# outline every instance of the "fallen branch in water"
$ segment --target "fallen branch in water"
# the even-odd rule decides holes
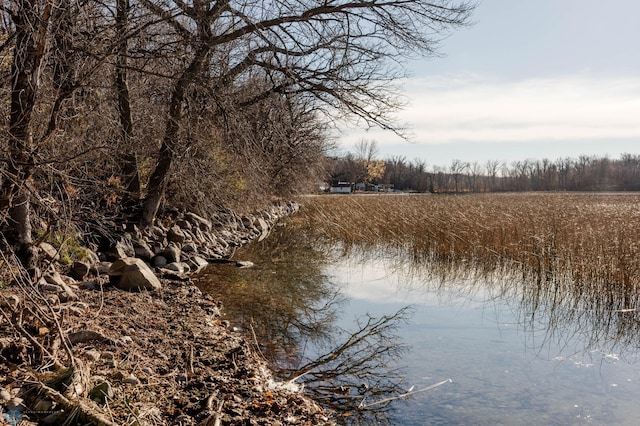
[[[446,383],[451,383],[454,381],[449,378],[438,383],[416,390],[415,391],[411,390],[405,393],[392,397],[385,398],[368,404],[364,404],[364,398],[358,408],[363,409],[361,408],[366,408],[389,402],[394,400],[404,398],[411,395],[430,390],[438,387]]]

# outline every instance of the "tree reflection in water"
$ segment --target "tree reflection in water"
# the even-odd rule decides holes
[[[222,300],[225,305],[224,312],[233,325],[250,334],[255,333],[263,355],[277,365],[298,365],[308,342],[317,345],[330,340],[333,330],[333,323],[343,301],[338,290],[324,273],[325,259],[322,252],[314,248],[297,234],[288,232],[281,225],[267,239],[252,244],[237,251],[234,258],[253,262],[255,266],[248,268],[237,268],[234,263],[209,265],[198,279],[198,284],[202,290]]]
[[[402,309],[394,314],[377,318],[367,316],[358,321],[357,330],[348,332],[337,327],[336,320],[344,303],[340,291],[325,272],[329,258],[325,250],[302,233],[290,229],[283,225],[272,232],[268,239],[252,244],[237,251],[234,258],[254,262],[252,268],[240,268],[231,263],[209,265],[197,279],[200,289],[225,302],[224,312],[234,326],[238,327],[257,345],[259,350],[272,365],[272,369],[286,380],[293,380],[304,383],[306,391],[320,403],[336,412],[344,422],[384,421],[389,403],[404,391],[403,376],[397,362],[405,348],[397,336],[396,327],[408,318],[409,308]]]

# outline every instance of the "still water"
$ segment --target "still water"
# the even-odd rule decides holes
[[[525,318],[517,294],[509,295],[477,282],[426,283],[417,278],[411,279],[383,261],[371,259],[358,265],[347,262],[332,266],[332,271],[348,298],[347,313],[341,319],[346,325],[353,317],[363,313],[384,314],[405,305],[412,305],[414,313],[408,323],[399,328],[399,334],[411,348],[402,360],[407,367],[407,382],[418,389],[448,379],[452,381],[394,406],[391,423],[411,425],[443,424],[530,425],[553,424],[639,424],[640,366],[636,348],[618,344],[614,341],[593,341],[591,330],[580,330],[575,323],[549,325],[548,318]]]
[[[268,239],[236,253],[236,258],[254,261],[255,267],[244,270],[223,264],[211,267],[199,282],[202,288],[225,301],[225,309],[233,325],[256,334],[263,352],[277,364],[300,364],[321,354],[350,332],[357,331],[362,318],[388,316],[407,306],[411,307],[410,315],[394,329],[395,339],[407,348],[396,361],[403,378],[391,398],[413,389],[412,395],[392,400],[387,409],[385,423],[406,425],[538,425],[603,424],[634,425],[640,422],[640,380],[638,316],[635,306],[625,295],[625,309],[607,308],[616,304],[591,300],[589,294],[564,296],[560,284],[527,283],[528,278],[507,273],[476,274],[470,266],[458,265],[453,270],[437,265],[412,266],[395,255],[379,250],[322,249],[317,245],[282,228]],[[440,386],[415,393],[436,383]],[[379,395],[366,401],[371,402],[386,396]]]

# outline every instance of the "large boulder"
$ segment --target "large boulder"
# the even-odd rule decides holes
[[[161,288],[161,283],[144,261],[140,259],[131,257],[127,257],[114,261],[110,268],[108,274],[112,283],[118,288],[129,291],[137,291],[146,290],[153,291]]]

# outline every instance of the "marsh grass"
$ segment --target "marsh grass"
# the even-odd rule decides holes
[[[638,239],[640,228],[640,195],[620,194],[526,194],[471,195],[464,196],[396,195],[336,197],[332,196],[311,198],[305,203],[301,220],[305,222],[306,229],[317,237],[341,242],[347,247],[383,247],[403,250],[417,262],[437,260],[445,262],[467,261],[491,269],[506,265],[534,272],[543,280],[568,271],[576,282],[594,282],[609,286],[635,287],[640,273],[640,245]]]
[[[300,215],[294,219],[310,238],[327,243],[345,253],[361,250],[389,251],[405,259],[406,267],[445,271],[473,271],[476,277],[491,279],[499,276],[505,291],[519,298],[522,309],[532,319],[543,311],[553,329],[555,323],[583,323],[593,330],[593,339],[598,340],[603,335],[632,340],[640,334],[640,298],[638,291],[640,276],[640,195],[628,193],[519,193],[515,194],[480,194],[459,196],[423,195],[325,196],[305,199]]]

